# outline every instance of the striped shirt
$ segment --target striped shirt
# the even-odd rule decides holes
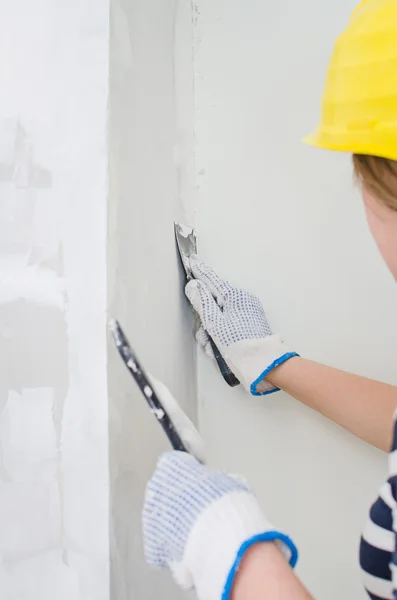
[[[393,444],[389,457],[389,479],[381,488],[379,497],[371,507],[368,521],[362,536],[360,547],[360,564],[364,585],[371,599],[376,600],[380,599],[397,600],[397,521],[396,517],[397,501],[397,421],[395,421],[394,428]]]

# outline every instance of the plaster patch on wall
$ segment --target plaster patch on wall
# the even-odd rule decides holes
[[[38,189],[49,188],[52,186],[52,175],[49,169],[45,168],[37,163],[35,159],[33,143],[19,120],[4,119],[0,120],[0,182],[13,182],[16,188],[34,188]]]
[[[65,319],[59,308],[33,303],[22,299],[0,305],[0,359],[4,372],[0,382],[0,525],[3,539],[0,543],[0,559],[5,565],[63,545],[63,501],[61,459],[61,435],[63,408],[67,385],[67,369],[68,365],[66,327]]]
[[[17,562],[11,562],[0,565],[0,587],[3,597],[9,600],[29,600],[33,598],[32,593],[41,600],[72,600],[82,598],[80,591],[80,584],[78,574],[62,562],[61,551],[54,549],[32,556],[27,557]]]
[[[65,306],[65,283],[63,278],[58,276],[53,270],[33,264],[29,264],[29,255],[13,255],[15,256],[0,257],[0,304],[4,304],[10,302],[20,299],[25,299],[40,304],[57,307],[62,310]]]
[[[30,482],[26,481],[17,482],[5,482],[0,485],[0,527],[1,531],[0,548],[0,555],[3,562],[19,560],[39,552],[54,548],[59,544],[60,507],[58,485],[55,481]]]
[[[0,10],[0,216],[0,359],[3,375],[0,379],[0,532],[0,596],[12,600],[108,600],[108,505],[106,355],[106,233],[107,157],[106,134],[108,78],[108,50],[109,0],[36,0],[5,0]]]
[[[38,388],[24,390],[20,393],[11,390],[8,395],[8,400],[0,416],[0,435],[2,467],[7,474],[7,478],[15,482],[55,481],[57,474],[57,460],[59,450],[57,446],[57,435],[53,420],[53,400],[54,394],[51,388]]]

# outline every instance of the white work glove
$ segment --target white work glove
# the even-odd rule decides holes
[[[196,335],[197,341],[202,345],[209,356],[214,357],[207,333],[210,335],[230,368],[249,393],[262,396],[279,390],[264,378],[275,368],[298,354],[287,347],[279,335],[273,335],[259,299],[249,293],[234,287],[219,277],[212,268],[200,261],[194,254],[189,259],[194,278],[186,286],[186,296],[201,319],[201,326]]]
[[[161,457],[153,477],[147,487],[143,512],[143,529],[146,560],[152,566],[170,568],[176,582],[184,589],[195,587],[199,600],[229,600],[235,576],[246,551],[255,543],[274,541],[294,568],[297,560],[297,549],[290,538],[273,527],[266,518],[252,493],[242,480],[205,467],[189,454],[181,452],[168,452]]]

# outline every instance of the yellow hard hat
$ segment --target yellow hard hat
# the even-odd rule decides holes
[[[323,98],[321,123],[316,131],[304,139],[305,143],[325,149],[378,156],[397,161],[397,0],[364,0],[354,11],[347,28],[337,40],[328,70],[325,90]]]

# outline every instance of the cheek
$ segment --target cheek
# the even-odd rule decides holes
[[[397,215],[395,215],[388,209],[382,207],[381,212],[385,211],[385,214],[379,214],[379,207],[374,208],[365,202],[365,208],[369,227],[382,256],[394,277],[397,281]]]

